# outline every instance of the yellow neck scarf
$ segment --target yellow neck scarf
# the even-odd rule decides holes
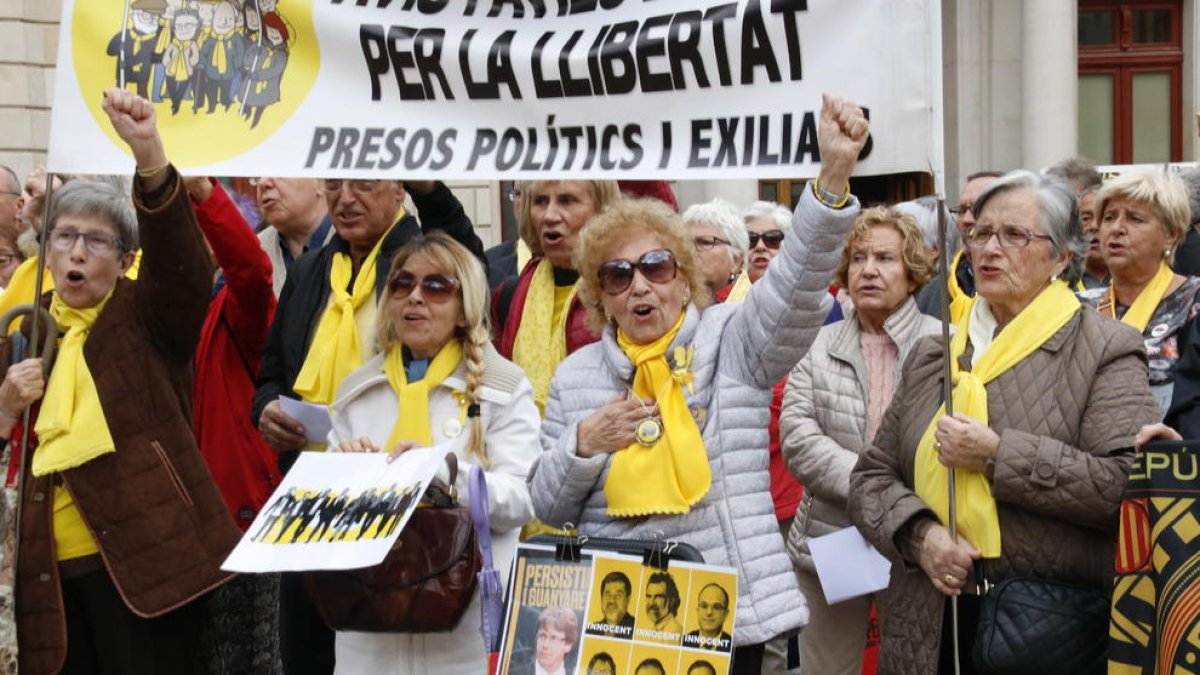
[[[529,286],[513,346],[513,361],[523,368],[533,387],[535,399],[539,412],[543,412],[551,380],[557,365],[565,359],[567,354],[566,327],[571,308],[575,300],[575,291],[573,288],[556,321],[553,312],[554,306],[555,286],[552,266],[548,258],[543,258],[538,264]]]
[[[376,278],[377,260],[381,245],[392,229],[388,229],[363,261],[351,291],[347,291],[353,272],[351,255],[347,253],[334,253],[330,275],[331,301],[323,313],[311,343],[304,363],[292,389],[307,402],[327,404],[333,401],[338,386],[344,377],[363,364],[358,327],[355,318],[356,311],[368,302],[373,301]],[[404,215],[402,209],[397,221]]]
[[[383,450],[390,451],[400,440],[411,440],[427,447],[432,445],[431,423],[428,402],[430,391],[454,372],[462,358],[462,349],[459,340],[453,338],[443,346],[432,360],[423,378],[410,384],[407,380],[402,355],[402,346],[398,344],[390,348],[385,360],[385,372],[389,382],[397,393],[399,400],[398,413],[390,435]]]
[[[950,343],[954,410],[987,425],[988,415],[986,384],[1031,354],[1066,324],[1080,308],[1079,301],[1064,281],[1055,281],[1048,286],[1002,330],[970,372],[959,371],[958,359],[965,351],[968,340],[970,311],[958,324]],[[984,558],[998,558],[1002,549],[997,509],[988,479],[981,472],[956,468],[956,513],[959,533],[978,549]],[[935,511],[943,523],[949,523],[948,488],[948,471],[938,460],[938,454],[934,448],[934,433],[937,421],[946,413],[944,403],[933,417],[918,446],[915,462],[915,493]]]
[[[664,431],[654,446],[646,447],[636,442],[613,454],[605,487],[609,516],[632,517],[656,514],[684,514],[706,494],[711,484],[711,473],[704,444],[698,427],[687,405],[682,386],[690,383],[690,348],[677,347],[674,354],[677,368],[673,371],[665,354],[682,325],[686,311],[669,331],[655,342],[645,345],[632,344],[621,330],[617,332],[618,344],[636,367],[631,394],[641,398],[654,398],[658,404]]]
[[[953,259],[948,269],[947,287],[949,291],[950,300],[949,309],[949,321],[956,325],[963,321],[969,313],[973,300],[973,296],[967,295],[958,283],[956,272],[964,255],[964,251],[960,250]]]
[[[157,55],[164,53],[172,38],[171,22],[164,17],[159,19],[159,30],[154,53]]]
[[[186,56],[186,50],[192,41],[185,41],[173,38],[171,43],[177,50],[167,70],[167,74],[174,80],[181,81],[188,79],[191,75]]]
[[[227,46],[234,37],[235,34],[231,33],[225,36],[212,35],[215,42],[211,55],[211,64],[216,68],[218,73],[223,74],[227,73],[229,69],[227,57]]]
[[[271,61],[275,51],[272,49],[265,49],[266,55],[258,66],[263,71],[270,67]],[[268,85],[268,80],[259,80],[256,84],[255,89],[255,93],[260,94],[265,91]]]
[[[1135,328],[1140,332],[1145,331],[1155,311],[1167,293],[1173,279],[1174,273],[1164,259],[1160,264],[1159,268],[1148,284],[1140,293],[1121,319],[1122,322]],[[1102,303],[1100,307],[1101,311],[1110,317],[1115,318],[1116,308],[1115,283],[1109,289],[1106,303]]]
[[[732,288],[725,301],[727,303],[735,303],[739,304],[743,302],[748,294],[752,285],[747,272],[743,270],[738,276]]]
[[[84,357],[83,348],[91,327],[111,296],[111,292],[97,306],[84,309],[74,309],[61,302],[57,294],[52,297],[50,311],[60,328],[65,330],[47,385],[35,428],[39,443],[32,460],[32,475],[41,476],[74,468],[98,457],[115,451],[114,443],[101,407],[97,390]]]

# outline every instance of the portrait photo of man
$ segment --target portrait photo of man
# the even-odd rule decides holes
[[[536,627],[536,641],[535,658],[532,664],[510,669],[510,675],[566,675],[573,672],[573,663],[568,663],[568,657],[578,642],[579,636],[579,620],[574,611],[566,607],[552,606],[542,610],[538,616]]]
[[[668,572],[655,572],[649,576],[645,589],[645,596],[644,611],[648,621],[642,627],[659,632],[672,633],[682,633],[682,626],[677,616],[681,603],[680,595],[674,578]]]
[[[627,639],[632,638],[635,619],[629,612],[629,604],[632,597],[632,585],[628,576],[620,571],[612,571],[603,577],[599,588],[600,594],[600,616],[588,624],[588,634]]]
[[[725,631],[725,623],[729,613],[729,594],[717,583],[709,583],[702,587],[697,597],[696,610],[698,629],[690,632],[684,638],[684,646],[723,651],[729,651],[732,646],[731,635]]]
[[[589,660],[587,668],[586,675],[617,675],[617,666],[614,658],[606,652],[598,652]]]

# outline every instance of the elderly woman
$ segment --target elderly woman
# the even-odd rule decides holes
[[[434,233],[408,243],[396,255],[389,272],[387,294],[380,304],[377,335],[381,352],[341,382],[329,444],[339,451],[388,451],[395,455],[413,447],[450,443],[460,463],[456,489],[468,504],[475,496],[470,494],[468,476],[471,463],[484,466],[496,568],[507,569],[513,556],[519,527],[534,515],[525,478],[536,457],[539,419],[530,384],[518,367],[500,356],[490,344],[487,320],[487,281],[481,263],[463,246],[444,234]],[[407,634],[339,632],[336,637],[336,672],[353,673],[478,673],[486,662],[486,651],[479,637],[480,611],[477,597],[455,629],[449,633]]]
[[[716,297],[733,283],[742,266],[749,246],[746,228],[733,204],[718,197],[711,201],[689,207],[682,215],[683,223],[690,229],[700,270],[710,294]]]
[[[585,309],[575,294],[578,275],[572,259],[582,230],[592,218],[621,197],[615,181],[531,181],[524,184],[518,219],[520,235],[534,256],[517,277],[510,278],[495,292],[492,305],[496,347],[501,355],[512,360],[524,370],[531,382],[539,410],[543,409],[555,367],[569,354],[599,338],[587,325]]]
[[[857,675],[860,671],[872,598],[863,596],[828,606],[808,548],[808,540],[851,526],[846,511],[851,472],[877,430],[901,376],[901,367],[919,338],[939,331],[940,322],[918,311],[914,293],[931,278],[931,261],[916,221],[897,209],[875,208],[862,212],[851,231],[835,278],[838,285],[847,290],[854,306],[846,320],[823,327],[809,352],[792,372],[785,394],[781,416],[782,452],[792,473],[806,488],[806,496],[788,536],[788,545],[810,612],[810,622],[800,637],[801,663],[813,673]]]
[[[724,292],[724,296],[717,296],[722,301],[741,302],[749,291],[751,285],[760,279],[765,273],[771,262],[779,253],[785,234],[791,225],[792,216],[785,208],[774,202],[766,201],[756,201],[741,214],[748,234],[748,245],[744,271],[736,279],[731,289]]]
[[[692,238],[676,214],[656,203],[634,202],[612,206],[584,231],[578,255],[581,300],[589,307],[592,326],[603,331],[601,341],[570,356],[556,373],[542,429],[543,454],[530,480],[536,514],[549,525],[576,524],[581,534],[601,537],[674,539],[698,547],[707,563],[735,567],[739,579],[734,672],[759,672],[764,641],[802,626],[808,617],[778,531],[770,499],[766,446],[770,389],[806,351],[833,302],[826,289],[844,237],[858,210],[847,183],[868,132],[863,112],[852,103],[826,97],[820,124],[821,174],[798,206],[795,221],[801,235],[790,239],[778,262],[741,304],[716,305],[700,313],[709,298],[696,264]]]
[[[120,138],[129,146],[137,164],[134,204],[108,185],[76,180],[56,194],[46,229],[49,234],[48,264],[55,288],[42,299],[61,330],[61,342],[47,381],[43,379],[42,360],[27,358],[9,367],[15,341],[0,342],[0,437],[18,439],[21,409],[37,402],[30,419],[37,440],[30,457],[24,458],[19,558],[16,580],[21,673],[139,673],[192,672],[202,612],[195,600],[231,578],[218,568],[240,535],[193,439],[191,425],[192,361],[212,290],[212,265],[181,178],[166,160],[150,102],[115,88],[106,92],[103,106]],[[145,253],[138,282],[123,278],[139,239]]]
[[[1104,315],[1116,318],[1141,332],[1149,363],[1149,382],[1163,414],[1169,410],[1173,394],[1172,375],[1180,355],[1181,330],[1200,310],[1197,297],[1200,292],[1200,277],[1186,277],[1173,273],[1170,267],[1176,247],[1185,237],[1189,221],[1188,192],[1181,179],[1172,174],[1151,170],[1124,174],[1108,182],[1096,196],[1094,211],[1099,222],[1100,251],[1112,278],[1109,286],[1083,292],[1080,298],[1094,306]]]
[[[850,476],[849,519],[878,550],[893,561],[890,589],[879,596],[881,624],[880,672],[922,674],[953,672],[946,657],[952,653],[946,597],[976,590],[972,570],[975,559],[986,558],[988,580],[995,583],[1014,576],[1030,576],[1104,589],[1111,583],[1120,498],[1133,455],[1129,447],[1140,426],[1157,420],[1158,411],[1147,385],[1145,356],[1137,333],[1080,305],[1073,291],[1086,250],[1074,206],[1076,198],[1064,182],[1017,170],[990,184],[976,202],[977,220],[964,237],[974,264],[977,294],[950,343],[954,416],[944,415],[942,381],[945,352],[940,336],[921,338],[907,360],[900,385],[874,439]],[[956,470],[958,542],[948,534],[947,468]],[[973,626],[961,626],[967,660]]]

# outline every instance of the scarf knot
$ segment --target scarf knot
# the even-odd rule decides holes
[[[431,391],[455,371],[462,359],[463,352],[460,341],[452,337],[438,352],[421,379],[409,383],[404,367],[403,347],[397,344],[388,349],[384,365],[385,375],[398,396],[398,411],[392,430],[383,450],[388,453],[400,440],[412,440],[425,447],[433,445],[429,400]],[[457,391],[455,397],[461,410],[465,395],[460,399]]]

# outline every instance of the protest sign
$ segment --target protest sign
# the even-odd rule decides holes
[[[412,449],[389,463],[387,454],[304,452],[269,499],[221,568],[238,572],[258,572],[357,569],[381,563],[404,528],[446,455],[445,447]]]
[[[64,0],[48,167],[61,172],[128,173],[131,162],[100,110],[101,91],[119,85],[154,100],[169,157],[187,171],[218,175],[263,175],[368,178],[387,175],[477,179],[554,177],[684,179],[810,176],[818,163],[817,128],[822,92],[848,97],[867,109],[873,127],[859,173],[941,172],[940,63],[940,3],[930,0],[457,0],[261,0],[245,4],[228,0]]]
[[[535,545],[520,545],[513,566],[500,659],[500,675],[532,674],[537,666],[550,673],[561,667],[564,673],[634,673],[643,665],[656,665],[664,673],[685,673],[697,663],[707,664],[713,674],[729,672],[737,595],[737,576],[733,569],[672,560],[667,570],[645,565],[640,558],[606,551],[585,549],[578,562],[557,559],[554,549]]]

